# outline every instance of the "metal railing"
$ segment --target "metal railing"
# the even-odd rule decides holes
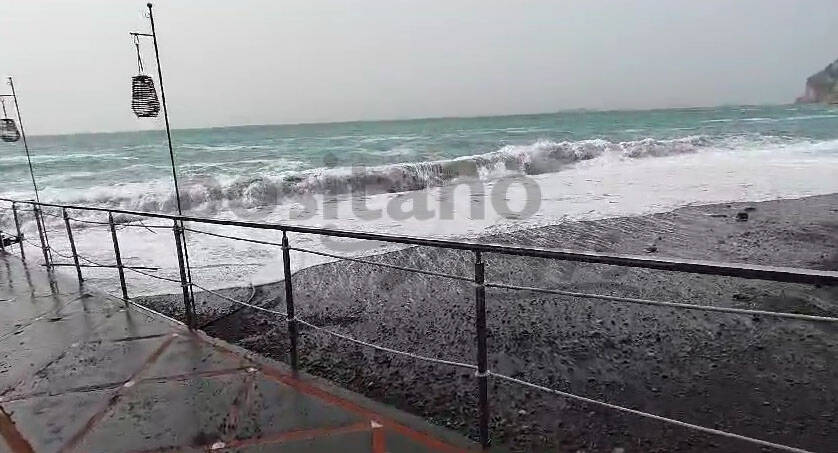
[[[534,292],[605,301],[741,315],[769,317],[824,323],[838,323],[838,317],[705,305],[567,291],[486,281],[483,254],[487,253],[697,274],[815,285],[838,286],[838,272],[791,268],[621,255],[424,238],[292,225],[194,217],[85,206],[77,206],[0,198],[10,204],[10,208],[0,207],[0,211],[12,211],[21,258],[25,257],[24,242],[41,249],[47,267],[74,266],[79,282],[83,282],[82,268],[88,267],[117,269],[122,296],[110,295],[133,305],[126,284],[125,270],[152,278],[175,283],[181,287],[187,327],[198,328],[192,287],[240,306],[282,317],[286,320],[290,344],[288,361],[293,369],[298,369],[298,338],[300,325],[340,339],[380,351],[438,364],[472,370],[477,381],[479,441],[484,449],[490,445],[488,381],[490,377],[544,392],[681,427],[778,450],[799,453],[807,450],[669,418],[550,388],[495,372],[488,368],[488,358],[485,291],[487,287],[516,291]],[[296,315],[295,311],[290,254],[293,251],[449,279],[471,282],[474,288],[476,365],[427,356],[377,345],[319,326]],[[278,247],[282,254],[286,311],[271,309],[233,298],[190,281],[183,255],[184,231],[226,239]],[[465,276],[379,262],[372,260],[289,246],[288,232],[466,251],[473,253],[473,275]],[[158,268],[125,265],[122,260],[114,214],[129,216],[132,220],[120,224],[121,228],[171,229],[178,261],[179,279],[169,278],[147,272]],[[103,264],[80,255],[75,246],[71,221],[108,226],[113,245],[115,264]],[[209,232],[185,226],[185,222],[246,228],[281,232],[281,242],[274,242]],[[68,256],[51,249],[45,238],[46,228],[43,215],[50,215],[63,220],[71,252]],[[20,217],[24,212],[33,214],[38,232],[40,244],[27,240],[22,233]],[[108,217],[107,223],[68,216],[70,210],[105,213]],[[148,225],[142,222],[144,218],[172,221],[172,225]],[[0,248],[9,253],[9,246],[3,246],[3,238],[13,236],[0,230]],[[73,261],[69,263],[53,263],[52,254]],[[58,209],[61,214],[46,213],[43,208]]]

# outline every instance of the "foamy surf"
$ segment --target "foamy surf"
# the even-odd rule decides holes
[[[174,136],[184,202],[190,215],[306,225],[441,238],[469,238],[569,221],[660,212],[688,204],[785,198],[838,192],[838,121],[832,110],[805,106],[747,107],[747,118],[823,117],[782,121],[734,121],[744,115],[741,108],[696,109],[638,112],[584,112],[492,118],[424,120],[401,122],[225,128],[175,131]],[[57,137],[33,137],[31,145],[43,200],[144,211],[172,213],[176,211],[164,138],[157,131]],[[216,287],[277,280],[278,248],[242,243],[190,233],[191,254],[201,266],[195,278],[204,286]],[[128,226],[129,217],[115,216],[124,259],[131,264],[161,267],[160,274],[177,277],[171,231]],[[107,225],[75,223],[76,241],[81,252],[100,262],[113,262]],[[25,163],[16,155],[0,156],[3,196],[20,199],[32,198]],[[329,243],[316,236],[293,235],[294,246],[342,254],[361,255],[384,251],[380,244],[347,242]],[[277,242],[277,232],[199,226],[209,231]],[[131,280],[132,294],[177,291],[155,280]],[[46,218],[53,247],[66,250],[62,219]],[[321,262],[321,258],[295,253],[292,262],[296,269]],[[114,284],[112,271],[90,269],[90,279]],[[102,215],[73,211],[70,215],[81,220],[106,221]],[[24,231],[36,238],[32,216],[24,216]],[[0,216],[3,229],[13,228],[9,216]],[[527,203],[536,203],[534,211],[520,214]],[[530,191],[515,182],[523,178],[531,183]],[[166,226],[169,222],[147,221]]]
[[[325,167],[296,171],[277,171],[270,161],[265,163],[266,174],[184,178],[182,185],[182,198],[185,204],[200,211],[208,203],[235,203],[237,207],[256,208],[275,205],[287,199],[307,195],[379,194],[415,191],[444,186],[465,179],[488,181],[511,175],[538,175],[563,171],[580,162],[602,158],[624,160],[673,156],[710,151],[742,152],[757,149],[781,151],[800,147],[825,150],[838,148],[837,141],[812,142],[772,136],[737,136],[714,138],[698,135],[672,139],[644,139],[618,142],[601,139],[562,141],[539,140],[525,145],[508,145],[488,153],[424,162],[409,162],[367,167]],[[139,183],[130,183],[72,191],[47,189],[45,193],[52,199],[63,203],[115,207],[122,209],[174,213],[174,195],[167,179]],[[280,159],[284,167],[298,167],[301,163]]]

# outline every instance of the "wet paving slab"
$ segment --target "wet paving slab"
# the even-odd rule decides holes
[[[310,376],[294,372],[281,363],[274,362],[185,327],[176,322],[124,302],[9,255],[0,255],[0,452],[152,452],[175,451],[264,452],[438,452],[477,451],[475,444],[459,435]]]

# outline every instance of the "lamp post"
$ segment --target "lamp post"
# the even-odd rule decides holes
[[[134,37],[137,43],[140,37],[148,37],[152,38],[154,47],[158,78],[159,83],[166,133],[169,154],[177,208],[178,215],[183,216],[177,172],[174,154],[165,93],[162,74],[162,68],[160,62],[159,50],[153,14],[152,3],[147,3],[148,13],[148,18],[150,23],[151,33],[130,32],[129,34]],[[189,293],[191,300],[194,300],[191,283],[192,280],[185,230],[183,236],[183,248],[189,288]],[[180,229],[183,230],[184,225],[182,220],[178,220]],[[139,46],[138,48],[138,60],[139,58]]]
[[[161,97],[166,131],[168,148],[176,198],[176,202],[179,215],[182,215],[182,207],[179,192],[179,187],[173,148],[169,121],[168,117],[167,106],[160,61],[158,43],[152,9],[152,3],[147,3],[148,13],[151,29],[151,34],[147,33],[131,32],[130,35],[136,37],[152,37],[154,48],[157,67],[158,79],[160,87]]]
[[[35,196],[36,202],[40,203],[39,195],[39,191],[34,174],[33,168],[29,151],[28,144],[23,123],[21,117],[19,105],[12,77],[8,77],[7,82],[11,90],[11,94],[2,94],[0,97],[9,97],[13,99],[14,103],[20,131],[28,164],[30,174]]]
[[[0,98],[11,98],[13,99],[21,137],[23,142],[25,154],[27,158],[28,167],[36,202],[40,203],[39,191],[34,172],[24,127],[20,111],[18,99],[12,77],[7,77],[7,82],[11,90],[11,94],[0,94]],[[52,262],[48,239],[46,229],[44,228],[39,233],[43,240],[45,263],[49,268]],[[36,205],[35,212],[36,216],[40,215],[40,205]],[[38,217],[37,221],[40,231],[43,219]],[[5,103],[3,107],[5,117]]]

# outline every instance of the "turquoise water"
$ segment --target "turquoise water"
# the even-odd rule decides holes
[[[838,108],[813,105],[757,107],[751,106],[618,112],[577,111],[535,115],[322,124],[173,130],[178,168],[183,178],[210,176],[219,180],[221,193],[213,195],[225,198],[250,197],[269,186],[283,192],[346,192],[370,181],[352,180],[339,170],[354,166],[376,167],[366,171],[389,178],[385,191],[415,190],[444,183],[460,176],[494,177],[497,169],[532,174],[560,171],[568,165],[616,151],[630,157],[650,157],[720,148],[732,150],[797,143],[818,143],[838,139]],[[164,134],[160,131],[30,137],[30,143],[37,176],[47,199],[149,210],[172,210],[170,172]],[[0,176],[4,182],[0,193],[16,197],[32,197],[25,159],[19,144],[0,144]],[[270,202],[257,197],[250,203]]]
[[[567,112],[540,115],[174,130],[173,135],[184,204],[191,214],[441,238],[469,238],[564,222],[667,211],[687,204],[784,198],[838,192],[838,107],[811,105],[751,106],[623,112]],[[152,211],[175,212],[168,152],[163,131],[31,137],[31,149],[42,200]],[[199,284],[220,287],[276,280],[280,257],[278,248],[189,233],[189,248]],[[123,259],[132,265],[160,267],[159,275],[177,279],[178,271],[171,235],[125,224],[118,232]],[[33,197],[22,145],[0,143],[0,195],[14,199]],[[73,222],[76,244],[83,255],[102,263],[114,260],[110,234],[105,224]],[[379,243],[329,241],[314,235],[292,235],[293,246],[339,254],[368,254],[387,250]],[[162,281],[134,276],[129,282],[131,294],[179,291]],[[201,230],[277,242],[276,232],[198,225]],[[51,247],[67,255],[69,249],[60,217],[47,216]],[[111,288],[118,288],[113,271],[90,268],[87,280]],[[292,252],[292,267],[301,268],[322,262],[322,256]],[[38,237],[32,215],[23,213],[23,229],[30,238]],[[73,211],[70,215],[81,220],[106,221],[101,214]],[[10,231],[14,226],[7,209],[0,212],[0,228]],[[26,255],[36,260],[40,253],[34,248]]]

